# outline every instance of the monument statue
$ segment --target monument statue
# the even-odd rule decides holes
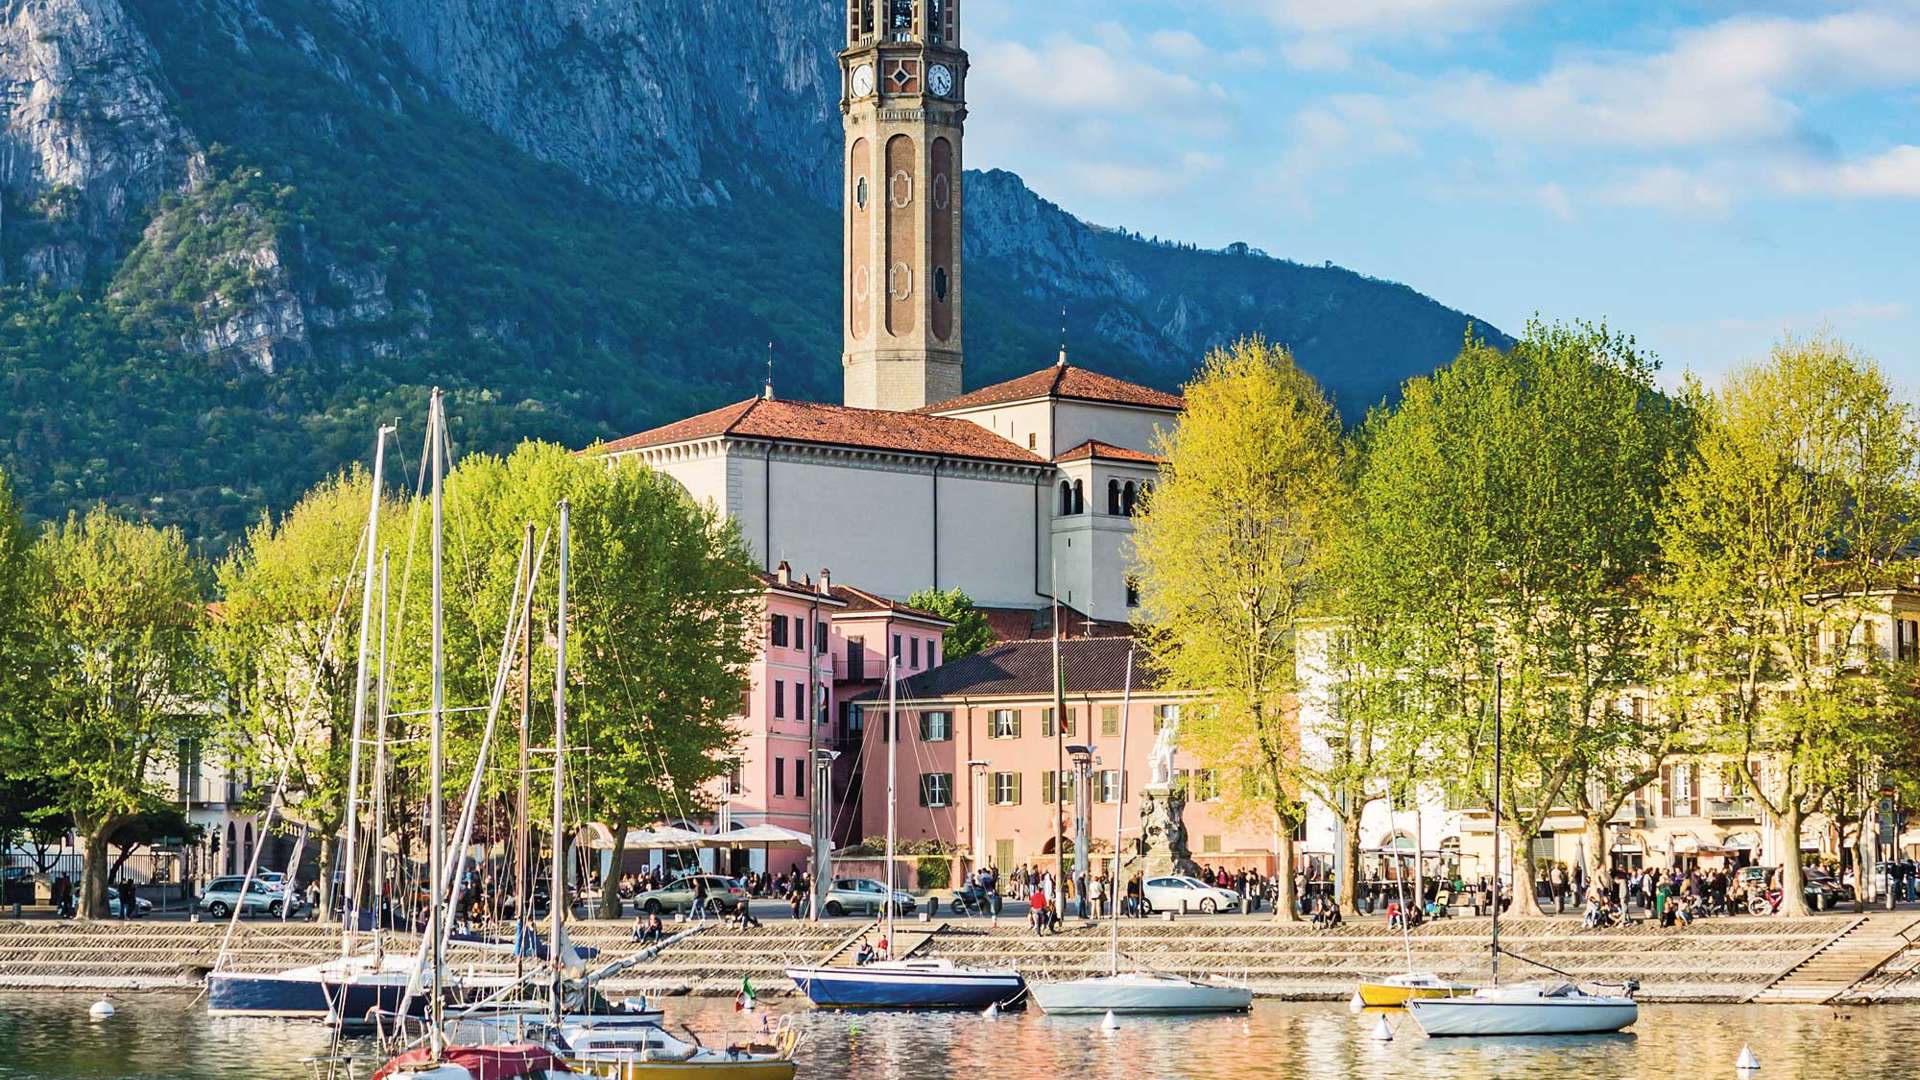
[[[1173,759],[1177,741],[1178,718],[1168,717],[1162,725],[1149,755],[1149,782],[1142,788],[1141,815],[1141,846],[1144,857],[1143,873],[1146,877],[1195,873],[1198,868],[1191,858],[1183,816],[1186,793],[1174,780]]]

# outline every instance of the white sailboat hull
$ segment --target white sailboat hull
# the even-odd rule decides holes
[[[1119,1015],[1245,1012],[1251,1007],[1252,992],[1249,988],[1197,982],[1175,976],[1134,973],[1031,985],[1030,992],[1037,1006],[1050,1015],[1098,1015],[1112,1012]]]
[[[1407,1011],[1421,1031],[1431,1037],[1572,1035],[1616,1032],[1634,1024],[1638,1017],[1638,1005],[1632,998],[1581,994],[1577,991],[1560,995],[1523,991],[1515,993],[1498,990],[1451,998],[1411,999],[1406,1004]]]

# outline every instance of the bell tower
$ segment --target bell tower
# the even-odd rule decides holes
[[[962,139],[967,56],[959,47],[958,0],[847,0],[846,48],[842,51],[844,154],[843,402],[848,406],[904,411],[957,396],[962,390]]]

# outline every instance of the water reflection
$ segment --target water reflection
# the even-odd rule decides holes
[[[1912,1049],[1920,1039],[1920,1006],[1848,1010],[1770,1006],[1645,1006],[1634,1030],[1620,1036],[1501,1040],[1426,1040],[1402,1017],[1389,1043],[1371,1038],[1376,1016],[1351,1014],[1341,1005],[1262,1003],[1249,1016],[1126,1020],[1118,1031],[1102,1031],[1099,1018],[1009,1014],[992,1021],[973,1014],[805,1014],[800,1076],[809,1080],[852,1076],[867,1080],[1055,1076],[1081,1080],[1294,1078],[1316,1080],[1374,1077],[1443,1080],[1538,1077],[1625,1078],[1730,1076],[1740,1046],[1749,1042],[1762,1059],[1764,1077],[1909,1075]],[[183,995],[134,995],[116,998],[121,1012],[103,1024],[88,1021],[89,995],[0,996],[0,1080],[217,1080],[305,1076],[301,1059],[325,1050],[324,1033],[308,1023],[207,1019],[198,1001]],[[761,1022],[761,1017],[735,1013],[727,1000],[670,999],[669,1016],[713,1039]],[[371,1073],[372,1053],[363,1047],[361,1077]]]

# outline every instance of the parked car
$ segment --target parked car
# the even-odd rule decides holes
[[[245,905],[239,903],[240,888],[244,879],[240,875],[213,879],[196,903],[197,909],[216,918],[225,918],[239,906],[243,914],[266,914],[277,918],[285,909],[290,914],[298,914],[306,908],[304,900],[296,894],[290,898],[279,888],[257,879],[249,883]]]
[[[887,890],[882,882],[872,879],[841,878],[833,881],[824,903],[823,912],[831,917],[851,912],[875,915],[880,914],[886,902]],[[897,914],[911,914],[917,910],[917,902],[911,894],[901,890],[895,890],[893,896]]]
[[[1192,877],[1184,875],[1167,875],[1146,880],[1144,887],[1145,900],[1153,911],[1194,911],[1211,914],[1220,911],[1238,910],[1242,900],[1238,893],[1208,885]]]
[[[665,911],[692,910],[695,898],[695,879],[704,880],[707,898],[713,909],[725,914],[733,911],[748,899],[747,892],[736,879],[714,874],[688,874],[660,888],[636,893],[632,900],[639,910],[650,914]]]
[[[1818,911],[1832,910],[1842,903],[1850,903],[1854,895],[1853,887],[1841,882],[1830,873],[1816,867],[1803,867],[1803,897],[1808,908]],[[1741,870],[1742,880],[1749,892],[1757,895],[1779,889],[1780,868],[1769,866],[1748,866]]]

